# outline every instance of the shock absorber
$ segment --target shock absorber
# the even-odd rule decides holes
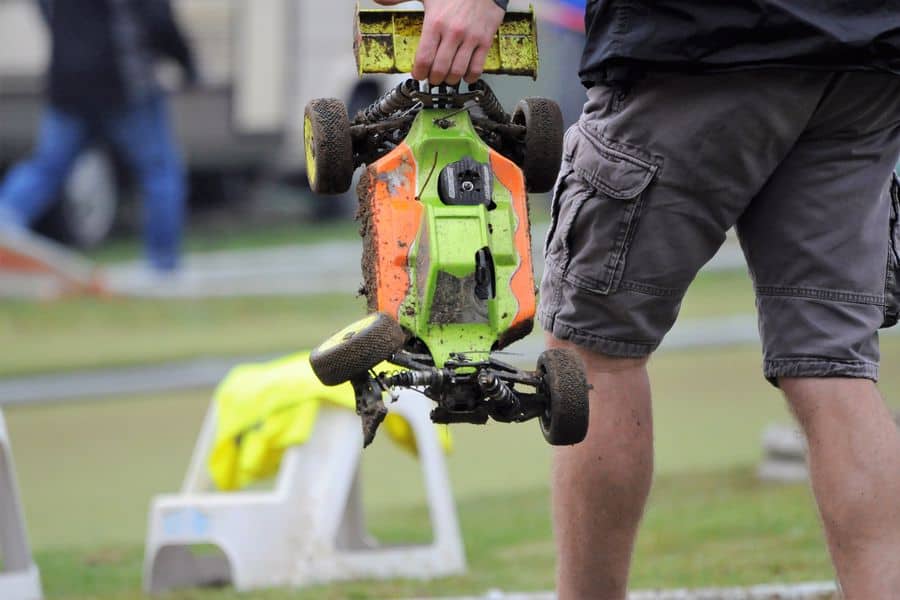
[[[469,90],[480,93],[481,99],[479,104],[487,117],[493,121],[504,124],[510,123],[510,118],[503,108],[501,103],[490,86],[484,81],[480,79],[469,85]]]
[[[424,387],[428,386],[439,389],[445,381],[448,374],[442,369],[428,369],[430,370],[403,371],[392,375],[385,378],[384,383],[389,387]]]
[[[408,79],[387,92],[367,108],[362,111],[362,118],[369,123],[374,123],[387,118],[399,111],[405,110],[412,107],[418,101],[415,95],[418,90],[418,83],[412,79]]]
[[[477,382],[486,400],[499,408],[506,410],[511,409],[518,410],[519,406],[519,401],[514,391],[507,386],[502,380],[493,373],[483,369],[477,376]]]

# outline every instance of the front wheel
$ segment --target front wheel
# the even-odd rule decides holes
[[[565,349],[550,349],[543,352],[538,359],[537,366],[538,373],[542,375],[547,401],[545,412],[540,416],[540,426],[546,441],[553,445],[572,445],[581,442],[587,434],[589,419],[588,387],[581,360],[575,352]]]
[[[529,192],[544,193],[552,189],[558,174],[562,157],[563,131],[563,119],[561,111],[557,103],[549,99],[529,96],[518,103],[512,116],[512,124],[525,126],[525,138],[521,165]]]
[[[352,142],[348,112],[344,104],[339,99],[327,98],[311,100],[306,106],[304,116],[304,137],[307,173],[310,186],[314,192],[322,194],[342,194],[350,188],[354,170]]]
[[[386,313],[375,313],[348,326],[332,336],[311,352],[310,361],[313,370],[322,383],[331,386],[338,385],[364,375],[371,369],[383,361],[390,359],[406,343],[407,335],[398,322]]]

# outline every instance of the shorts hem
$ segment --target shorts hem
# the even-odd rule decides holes
[[[867,305],[884,306],[884,296],[847,291],[813,288],[785,286],[756,286],[755,290],[758,296],[773,297],[785,297],[797,299],[806,299],[826,301]]]
[[[658,347],[660,342],[639,342],[611,339],[578,329],[565,324],[545,313],[540,313],[539,320],[544,330],[559,339],[569,341],[579,346],[596,353],[617,358],[643,358],[649,356]]]
[[[879,364],[865,361],[842,361],[830,359],[790,358],[788,359],[770,359],[764,361],[764,375],[769,382],[778,387],[778,377],[787,377],[822,378],[835,377],[869,379],[877,382],[879,375]]]

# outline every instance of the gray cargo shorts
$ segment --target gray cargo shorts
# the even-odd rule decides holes
[[[643,357],[655,350],[677,317],[682,298],[700,268],[715,254],[732,226],[736,227],[755,287],[766,378],[838,376],[878,379],[878,332],[897,312],[900,238],[891,176],[900,151],[900,77],[878,73],[833,73],[786,70],[759,70],[705,75],[660,74],[647,77],[628,89],[592,87],[581,120],[566,133],[563,164],[552,202],[552,221],[545,248],[546,269],[541,286],[539,317],[544,330],[598,353],[618,357]]]

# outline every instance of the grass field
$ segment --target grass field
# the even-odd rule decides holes
[[[342,240],[353,241],[358,240],[358,224],[349,218],[325,222],[301,222],[282,224],[268,224],[254,227],[241,223],[239,231],[210,227],[202,228],[188,232],[184,241],[185,252],[208,252],[212,251],[252,249],[294,244],[306,244]],[[87,253],[87,257],[102,264],[107,264],[125,260],[136,260],[142,256],[142,243],[138,236],[132,236],[126,239],[114,239]]]
[[[653,362],[658,479],[639,549],[634,582],[641,586],[733,584],[829,578],[830,571],[806,488],[768,486],[757,483],[751,474],[759,456],[759,436],[766,423],[789,420],[778,394],[760,378],[758,349],[745,347],[661,354]],[[177,490],[208,398],[208,393],[189,393],[54,406],[15,408],[7,410],[31,532],[50,598],[138,598],[142,544],[149,501],[153,494]],[[400,597],[424,593],[482,592],[494,586],[509,589],[546,589],[552,585],[553,551],[547,515],[549,452],[534,424],[453,427],[457,449],[448,459],[463,526],[471,574],[434,583],[399,582],[335,586],[301,593],[275,592],[253,597],[319,599]],[[388,541],[420,540],[427,536],[417,464],[381,438],[365,455],[363,471],[367,510],[375,533]],[[886,368],[882,385],[887,397],[900,401],[900,373]],[[885,365],[900,362],[900,339],[889,338],[884,343]],[[184,593],[174,598],[229,599],[232,593]]]
[[[0,377],[88,368],[111,367],[194,358],[201,356],[244,355],[273,352],[289,352],[314,346],[328,335],[364,313],[364,301],[354,296],[355,289],[344,294],[330,294],[304,297],[236,298],[191,300],[77,299],[40,303],[20,301],[0,301],[0,346],[12,350],[0,353]],[[702,274],[683,303],[682,318],[694,318],[753,312],[753,301],[749,280],[743,272]]]
[[[638,549],[633,583],[639,587],[721,585],[830,578],[831,573],[806,486],[769,486],[758,483],[752,473],[760,454],[759,436],[766,423],[789,420],[779,394],[761,378],[759,348],[751,346],[662,353],[650,363],[654,384],[658,478]],[[177,491],[210,394],[206,391],[6,409],[30,530],[49,599],[140,599],[140,574],[148,505],[153,494]],[[0,344],[10,350],[0,354],[0,376],[94,367],[119,366],[205,356],[284,352],[310,346],[363,311],[362,302],[349,294],[290,299],[276,298],[201,301],[69,300],[45,304],[0,302]],[[551,588],[554,556],[548,513],[549,450],[534,423],[524,425],[454,426],[455,450],[448,461],[467,546],[470,573],[436,582],[355,583],[295,592],[279,591],[252,595],[262,599],[375,599],[431,594],[482,593],[491,588],[534,590]],[[374,534],[388,542],[418,541],[428,537],[417,463],[381,438],[365,453],[363,472],[367,511]],[[685,300],[681,317],[691,319],[753,312],[751,285],[744,273],[702,274]],[[900,337],[888,337],[883,341],[883,391],[896,407],[900,402]],[[175,594],[175,600],[231,600],[238,595],[223,590]]]
[[[763,581],[799,581],[827,579],[832,575],[805,486],[774,487],[758,484],[747,469],[715,473],[660,477],[656,486],[638,546],[633,579],[635,587],[704,586],[712,583],[751,584]],[[363,582],[319,587],[301,591],[276,590],[243,596],[227,590],[187,591],[164,596],[172,600],[232,600],[249,597],[262,600],[379,600],[414,596],[482,593],[497,587],[519,590],[552,589],[555,554],[551,538],[546,487],[460,500],[459,509],[469,565],[469,574],[428,582],[411,581]],[[130,600],[140,598],[141,547],[135,544],[103,548],[92,551],[46,550],[38,553],[48,599]],[[401,541],[426,537],[427,514],[422,509],[400,508],[375,512],[372,531],[383,539]]]
[[[14,350],[0,355],[0,376],[94,368],[106,368],[211,356],[248,355],[278,351],[286,352],[312,347],[341,326],[364,314],[364,301],[350,293],[303,297],[235,298],[198,301],[184,300],[74,299],[43,304],[15,301],[0,301],[0,344]]]

